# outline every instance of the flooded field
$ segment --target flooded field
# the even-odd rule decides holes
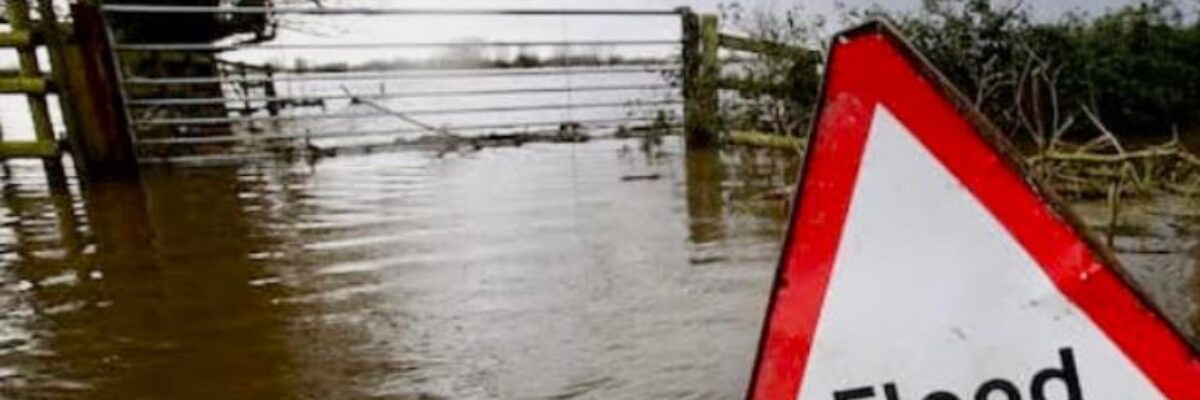
[[[19,399],[675,399],[724,399],[741,397],[749,372],[798,162],[789,154],[744,150],[686,155],[676,137],[658,146],[635,140],[604,140],[578,144],[547,144],[444,155],[420,152],[398,152],[327,159],[315,163],[264,163],[234,167],[172,168],[157,166],[144,172],[142,184],[100,183],[65,194],[50,194],[37,164],[12,163],[0,199],[0,397]],[[1200,282],[1194,274],[1200,207],[1183,199],[1157,199],[1126,206],[1115,242],[1131,272],[1183,331],[1196,331]],[[1097,226],[1108,225],[1108,207],[1084,202],[1077,207]]]

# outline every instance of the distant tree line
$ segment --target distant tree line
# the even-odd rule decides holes
[[[426,59],[402,57],[384,60],[372,60],[356,63],[343,62],[323,63],[311,63],[305,59],[295,59],[295,66],[289,69],[281,66],[276,66],[276,70],[287,70],[293,72],[338,72],[361,71],[380,71],[435,68],[468,68],[493,69],[586,66],[649,65],[663,64],[669,61],[664,58],[623,56],[619,54],[604,55],[596,54],[563,54],[545,55],[530,51],[520,51],[514,55],[506,54],[488,54],[460,49],[453,49]]]
[[[1181,4],[1171,0],[1156,0],[1134,4],[1091,16],[1079,10],[1049,21],[1036,21],[1027,5],[980,0],[925,0],[917,11],[897,12],[876,8],[843,10],[842,19],[851,24],[870,18],[883,18],[892,22],[983,111],[1006,132],[1042,143],[1055,136],[1087,135],[1104,129],[1125,137],[1151,137],[1182,133],[1200,134],[1200,26],[1194,13],[1198,4]],[[817,17],[803,19],[798,12],[772,17],[763,13],[748,16],[740,7],[726,9],[736,27],[762,38],[788,41],[797,45],[820,46],[821,40],[813,36],[825,22]],[[784,88],[791,89],[792,115],[806,119],[811,106],[811,94],[821,68],[813,68],[811,60],[799,60],[800,68],[775,68],[764,71]]]
[[[985,112],[1010,133],[1023,133],[1043,139],[1055,134],[1072,134],[1104,128],[1125,136],[1158,136],[1181,132],[1195,132],[1200,126],[1200,25],[1172,0],[1159,0],[1127,6],[1093,17],[1075,12],[1053,22],[1035,22],[1026,7],[998,7],[987,0],[926,0],[920,12],[892,17],[918,47]]]

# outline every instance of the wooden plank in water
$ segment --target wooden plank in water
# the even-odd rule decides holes
[[[0,33],[0,47],[24,47],[36,44],[33,35],[28,31],[12,31]]]
[[[8,78],[0,78],[0,93],[4,93],[9,94],[13,93],[36,94],[43,94],[47,92],[50,86],[48,80],[41,78],[17,77],[10,77]]]
[[[30,141],[6,141],[0,143],[0,159],[17,158],[32,158],[53,157],[58,155],[58,149],[54,142]]]

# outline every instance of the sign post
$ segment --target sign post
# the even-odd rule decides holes
[[[831,46],[823,91],[768,312],[748,397],[757,400],[806,399],[965,400],[1200,399],[1200,360],[1178,333],[1124,280],[1109,252],[1089,239],[1075,217],[1050,192],[1038,186],[1012,154],[1001,136],[914,50],[888,26],[877,21],[838,35]]]

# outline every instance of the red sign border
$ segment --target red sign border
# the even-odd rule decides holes
[[[877,103],[913,103],[922,95],[938,111],[927,117],[912,117],[913,113],[890,107],[900,121],[939,159],[1030,253],[1062,293],[1078,306],[1168,398],[1200,400],[1200,356],[1152,304],[1141,289],[1128,277],[1110,250],[1088,235],[1084,224],[1051,189],[1034,179],[1003,135],[958,90],[889,24],[883,21],[873,21],[835,35],[826,60],[826,72],[810,133],[810,143],[791,210],[789,224],[763,324],[760,343],[746,398],[758,400],[793,399],[798,395],[812,341],[865,144],[871,111]],[[846,82],[836,81],[838,53],[863,40],[877,42],[912,78],[909,86],[923,86],[917,90],[890,94],[878,91],[874,102],[841,102],[833,106],[856,108],[861,118],[830,118],[826,113],[848,111],[828,109]],[[915,118],[925,124],[941,124],[946,112],[953,113],[958,126],[931,129],[909,126]],[[823,131],[859,132],[841,135],[836,145]],[[819,269],[809,277],[792,276],[813,268]],[[823,174],[819,184],[810,181],[810,174]],[[858,86],[868,86],[876,80],[860,80]],[[803,196],[810,192],[821,192],[822,196]],[[879,62],[861,69],[879,68]],[[797,229],[799,223],[809,229]]]

